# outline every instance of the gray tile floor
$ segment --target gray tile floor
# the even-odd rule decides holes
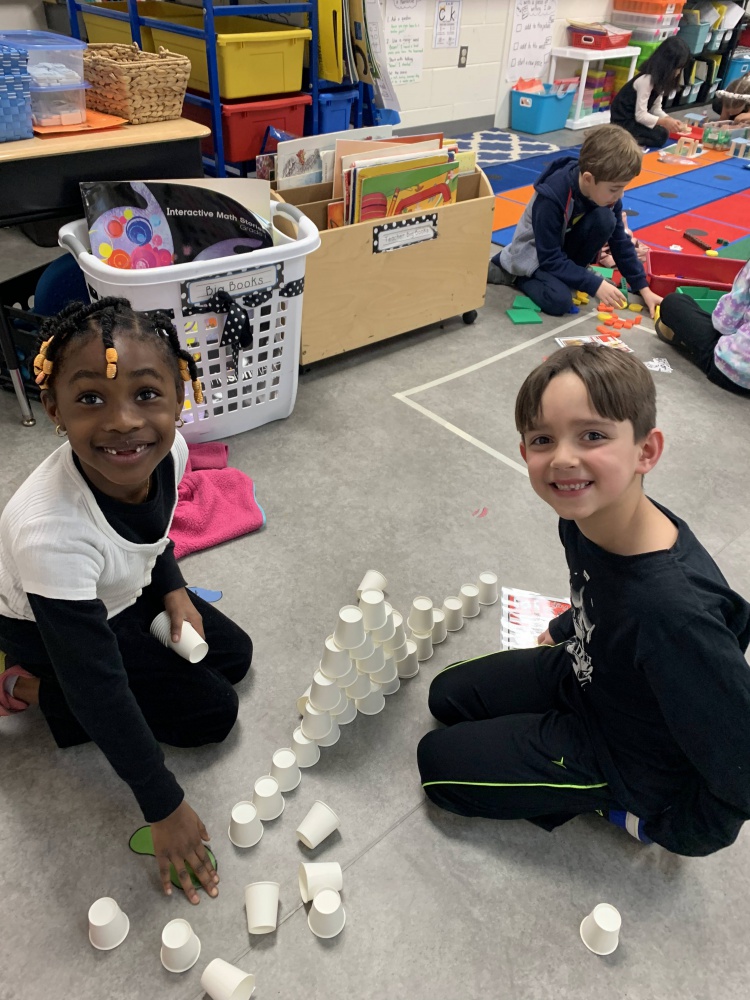
[[[59,752],[37,711],[0,721],[3,766],[0,793],[2,1000],[100,1000],[198,1000],[200,972],[218,955],[257,975],[257,997],[432,999],[439,998],[538,1000],[607,996],[632,1000],[733,1000],[747,995],[750,839],[744,833],[734,847],[706,860],[688,860],[640,844],[596,817],[577,819],[550,836],[523,822],[501,824],[457,818],[425,805],[415,765],[415,743],[432,724],[425,704],[429,681],[444,664],[498,647],[500,606],[489,608],[446,641],[376,718],[358,718],[287,798],[286,811],[249,853],[234,849],[226,837],[229,807],[246,795],[297,725],[294,701],[306,686],[339,606],[349,601],[365,568],[376,566],[389,577],[389,598],[402,610],[418,592],[439,600],[488,567],[506,584],[565,594],[566,572],[553,515],[532,492],[526,476],[497,456],[518,459],[512,416],[514,396],[525,373],[551,350],[560,321],[547,318],[542,326],[513,327],[504,314],[513,292],[493,287],[474,327],[455,319],[316,369],[302,377],[295,411],[288,420],[230,439],[230,461],[253,477],[269,523],[264,531],[183,561],[189,582],[225,591],[220,607],[252,633],[256,649],[253,675],[241,685],[240,722],[224,746],[193,751],[167,750],[167,759],[211,832],[222,875],[221,896],[192,909],[183,898],[160,895],[154,863],[128,852],[128,836],[142,822],[130,795],[91,746]],[[688,518],[738,590],[750,595],[750,530],[746,524],[750,457],[747,403],[712,386],[644,326],[627,337],[641,358],[668,357],[675,371],[656,375],[667,453],[647,483],[649,492]],[[323,943],[310,935],[296,885],[297,864],[311,855],[293,837],[297,823],[316,796],[328,801],[343,817],[340,832],[311,854],[343,863],[348,924],[339,939]],[[3,469],[0,504],[57,443],[49,423],[22,429],[13,397],[0,392]],[[95,953],[86,940],[86,908],[105,893],[117,898],[132,921],[127,943],[111,953]],[[197,967],[180,977],[164,972],[158,957],[160,928],[175,915],[190,919],[204,946]],[[623,916],[621,947],[611,958],[595,958],[579,942],[578,923],[602,899],[617,905]],[[271,937],[248,938],[242,887],[257,879],[281,882],[281,925]],[[0,233],[2,271],[36,264],[38,252]],[[594,320],[584,315],[568,331],[588,331]],[[443,377],[472,366],[471,372],[446,381]]]

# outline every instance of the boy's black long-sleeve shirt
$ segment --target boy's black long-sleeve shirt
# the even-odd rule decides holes
[[[671,549],[631,556],[611,554],[587,539],[573,521],[560,520],[559,528],[570,571],[572,609],[549,624],[554,642],[566,641],[573,667],[568,688],[571,709],[585,718],[604,777],[621,805],[646,819],[646,831],[657,843],[678,854],[704,856],[735,841],[742,823],[750,817],[750,667],[743,656],[750,640],[750,605],[730,588],[719,569],[684,521],[655,504],[678,527],[678,538]]]

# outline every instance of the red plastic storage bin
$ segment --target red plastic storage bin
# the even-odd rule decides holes
[[[678,252],[650,250],[647,257],[647,271],[650,289],[658,295],[663,296],[675,291],[678,286],[699,286],[726,292],[730,291],[737,274],[745,265],[747,261],[725,258],[683,254]]]
[[[268,99],[236,102],[226,102],[221,105],[222,124],[225,160],[229,162],[241,162],[254,159],[260,152],[266,129],[269,125],[298,136],[304,135],[304,125],[305,107],[313,102],[310,94],[292,94]],[[211,127],[210,109],[186,103],[183,108],[184,117]],[[201,143],[204,155],[213,155],[214,149],[213,141],[210,136]]]
[[[605,50],[627,46],[632,36],[632,30],[625,30],[615,33],[603,33],[590,32],[569,26],[570,43],[572,47],[599,50]]]

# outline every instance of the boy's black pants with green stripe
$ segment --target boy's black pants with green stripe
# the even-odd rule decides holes
[[[563,645],[494,653],[450,666],[435,677],[430,687],[429,706],[433,716],[445,726],[425,734],[418,747],[418,764],[425,793],[439,806],[460,815],[502,819],[527,819],[548,831],[581,813],[617,808],[599,768],[583,721],[571,711],[565,686],[576,683],[570,658]]]

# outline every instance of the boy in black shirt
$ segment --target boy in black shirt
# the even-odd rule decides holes
[[[633,355],[591,345],[560,349],[527,377],[516,400],[516,421],[533,489],[557,512],[571,578],[571,610],[551,622],[536,648],[497,653],[452,665],[436,677],[430,689],[430,710],[447,727],[428,733],[419,744],[418,760],[425,792],[436,803],[459,814],[501,818],[526,818],[549,831],[581,812],[600,811],[645,842],[653,840],[675,853],[702,857],[732,843],[750,812],[750,670],[743,654],[750,640],[750,605],[730,589],[720,570],[683,521],[645,496],[641,482],[662,456],[663,434],[655,428],[655,388],[649,372]]]

